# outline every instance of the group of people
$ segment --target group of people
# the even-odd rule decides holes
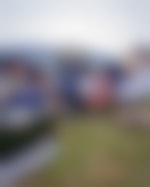
[[[132,108],[131,105],[140,105],[144,103],[149,103],[150,95],[150,55],[149,51],[144,50],[133,52],[119,63],[110,63],[108,64],[100,61],[95,66],[93,61],[89,63],[86,55],[81,52],[76,53],[68,50],[67,53],[61,54],[57,63],[57,67],[55,71],[55,75],[54,77],[52,71],[45,71],[36,65],[24,59],[18,58],[5,58],[1,60],[0,69],[0,98],[1,116],[2,123],[6,123],[18,128],[23,128],[23,124],[27,125],[27,120],[29,121],[42,116],[53,116],[61,111],[68,113],[73,112],[84,112],[99,113],[112,109],[115,107]],[[22,121],[22,126],[20,126],[20,121]]]

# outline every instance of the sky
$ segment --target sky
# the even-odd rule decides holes
[[[69,43],[76,43],[87,46],[92,46],[106,49],[114,51],[119,51],[128,46],[137,43],[146,42],[150,42],[150,0],[0,0],[0,41],[1,45],[7,43],[12,42],[41,41],[51,43],[64,44]]]

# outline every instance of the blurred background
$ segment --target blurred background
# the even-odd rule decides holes
[[[101,187],[134,186],[145,187],[150,185],[150,151],[149,147],[150,139],[150,41],[150,2],[146,1],[102,0],[77,1],[73,0],[31,0],[0,1],[0,23],[1,27],[0,36],[0,186],[19,187],[27,186],[38,187],[78,187],[83,186]]]

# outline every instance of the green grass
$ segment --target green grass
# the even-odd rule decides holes
[[[148,132],[135,131],[130,129],[126,129],[122,127],[118,127],[111,123],[109,119],[104,120],[94,117],[77,117],[73,119],[68,119],[61,122],[59,129],[58,136],[61,143],[62,151],[60,155],[52,165],[50,165],[40,178],[40,183],[36,178],[37,187],[46,187],[50,186],[55,187],[135,187],[150,187],[150,133]]]

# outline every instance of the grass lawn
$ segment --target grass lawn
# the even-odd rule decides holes
[[[100,119],[96,117],[76,117],[68,119],[61,121],[58,130],[58,137],[61,143],[61,154],[56,158],[55,162],[51,165],[47,166],[47,169],[38,177],[34,181],[34,186],[32,182],[32,187],[102,187],[150,187],[150,132],[146,132],[136,131],[129,129],[118,127],[111,123],[109,119]]]

